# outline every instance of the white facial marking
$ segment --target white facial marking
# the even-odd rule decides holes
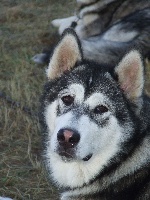
[[[51,169],[51,173],[54,180],[58,185],[62,185],[73,188],[76,187],[81,187],[86,184],[92,179],[99,173],[101,172],[105,165],[109,164],[110,160],[120,149],[120,143],[125,139],[122,139],[124,134],[115,116],[109,111],[103,114],[98,116],[98,120],[103,120],[109,117],[109,119],[106,126],[102,126],[96,123],[96,121],[92,120],[88,114],[83,114],[76,118],[76,113],[72,110],[65,113],[59,116],[56,116],[56,111],[58,103],[62,104],[57,100],[47,107],[46,117],[46,121],[49,127],[49,129],[52,133],[47,144],[46,156],[47,158],[47,166]],[[80,140],[77,146],[75,151],[77,159],[72,159],[74,160],[68,162],[64,162],[61,158],[55,151],[58,144],[57,139],[57,134],[59,130],[66,127],[68,127],[77,130],[80,135]],[[75,96],[75,102],[81,106],[85,105],[89,107],[89,112],[94,112],[92,111],[98,104],[107,105],[108,99],[101,93],[94,93],[84,101],[84,87],[79,84],[73,84],[68,87],[68,89],[61,92],[60,96],[68,94]],[[93,154],[89,161],[81,160],[90,154]],[[61,104],[60,108],[64,106]]]
[[[61,91],[61,93],[59,95],[60,98],[63,96],[70,95],[74,97],[76,102],[81,103],[83,102],[84,98],[84,87],[82,85],[78,84],[72,84],[66,89]],[[61,104],[61,100],[60,99],[60,104]]]
[[[87,162],[80,160],[73,160],[75,161],[64,163],[58,155],[54,153],[50,153],[50,151],[48,151],[49,153],[48,158],[49,156],[51,160],[50,164],[52,171],[52,175],[54,179],[55,182],[59,185],[59,184],[73,188],[76,187],[80,187],[87,183],[92,179],[99,173],[100,173],[104,166],[109,163],[110,158],[111,158],[118,152],[119,148],[118,144],[121,132],[119,131],[119,127],[117,124],[117,129],[116,133],[112,133],[111,129],[113,129],[113,123],[110,128],[110,130],[105,129],[105,130],[106,131],[102,130],[102,133],[99,132],[99,134],[103,134],[102,139],[103,140],[104,138],[105,142],[105,146],[103,145],[101,149],[101,151],[95,150],[97,151],[88,162]],[[88,133],[89,139],[85,141],[81,141],[81,148],[88,147],[86,146],[90,147],[89,144],[94,136],[95,133],[89,132],[91,135],[91,137]],[[100,139],[96,137],[93,142],[93,149],[95,146],[94,141],[97,141],[97,149],[98,147],[98,143],[103,142],[98,140]],[[115,134],[111,136],[111,140],[109,140],[108,136],[104,135],[109,131],[110,131],[108,135],[113,134]],[[113,122],[115,120],[112,120],[112,124]],[[96,136],[98,133],[97,131]]]
[[[90,107],[90,109],[92,109],[96,106],[100,104],[104,104],[106,101],[106,97],[101,93],[96,93],[92,94],[89,98],[86,99],[85,104],[89,105]]]
[[[51,104],[46,107],[45,112],[45,117],[46,123],[49,129],[50,133],[54,133],[53,132],[55,128],[55,121],[57,116],[57,112],[58,100],[55,100],[55,101],[51,103]]]
[[[84,85],[78,84],[72,84],[72,86],[71,84],[69,88],[70,92],[74,94],[77,101],[81,103],[82,101],[83,103],[85,90],[83,86]]]
[[[51,140],[51,147],[48,146],[47,153],[47,157],[52,161],[47,163],[49,164],[52,171],[52,176],[55,182],[59,185],[59,184],[73,188],[76,187],[80,187],[84,184],[87,183],[97,175],[109,161],[117,152],[119,149],[118,145],[120,140],[120,135],[122,134],[121,129],[118,124],[116,119],[112,115],[109,122],[108,127],[101,128],[91,120],[88,116],[84,115],[74,121],[74,112],[69,112],[57,118],[56,123],[55,130],[53,136]],[[79,132],[81,138],[79,142],[76,154],[79,159],[74,160],[70,162],[64,162],[57,154],[52,151],[52,149],[55,149],[56,143],[56,137],[58,130],[66,126],[71,127]],[[93,154],[91,159],[87,162],[81,160],[86,156],[91,153]],[[92,98],[89,98],[85,103],[91,103]],[[93,98],[98,94],[92,96]]]
[[[76,129],[76,124],[73,120],[73,116],[72,112],[68,112],[59,116],[57,116],[57,109],[59,104],[62,107],[59,109],[63,109],[63,105],[64,106],[61,100],[62,99],[56,100],[46,107],[45,111],[45,115],[46,123],[48,127],[49,135],[53,135],[51,138],[51,147],[53,151],[56,149],[57,141],[57,134],[59,130],[63,128],[68,127]],[[75,101],[79,103],[82,103],[84,98],[84,89],[82,85],[78,84],[71,84],[68,88],[68,89],[62,91],[60,95],[60,97],[64,95],[68,95],[69,94],[75,97]]]

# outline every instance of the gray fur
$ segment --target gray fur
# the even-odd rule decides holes
[[[76,34],[72,29],[68,29],[63,34],[62,38],[56,47],[51,58],[47,71],[48,83],[46,84],[42,99],[41,108],[41,122],[44,134],[43,136],[45,149],[44,154],[46,168],[49,175],[57,186],[65,191],[61,195],[61,200],[125,200],[130,199],[135,200],[146,199],[150,199],[150,176],[149,178],[150,160],[150,98],[144,94],[144,68],[140,53],[137,51],[131,51],[123,57],[123,58],[116,66],[99,64],[82,59],[82,49],[78,38]]]
[[[100,26],[100,21],[93,22],[92,25],[87,24],[85,30],[89,29],[89,34],[85,37],[81,38],[80,31],[78,34],[81,40],[84,56],[87,59],[93,60],[100,63],[112,64],[116,65],[127,52],[132,49],[136,49],[140,51],[143,57],[149,57],[150,53],[150,33],[149,35],[150,29],[150,8],[148,7],[143,9],[132,12],[119,20],[114,22],[97,33],[93,35],[92,29],[94,32],[96,28]],[[34,62],[41,63],[45,63],[49,62],[50,54],[49,52],[43,52],[43,54],[39,54],[33,57]]]

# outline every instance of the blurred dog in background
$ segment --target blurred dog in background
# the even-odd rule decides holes
[[[64,30],[65,28],[72,27],[76,32],[81,41],[84,57],[97,62],[101,62],[109,64],[117,64],[123,56],[125,54],[132,49],[138,49],[145,58],[150,56],[150,1],[145,0],[141,1],[133,0],[120,0],[122,1],[116,0],[77,0],[77,11],[76,15],[66,18],[53,20],[52,23],[55,27],[58,27],[58,31],[60,35]],[[42,53],[38,54],[33,57],[34,62],[44,64],[48,64],[50,59],[51,54],[53,50],[53,47],[51,47]]]

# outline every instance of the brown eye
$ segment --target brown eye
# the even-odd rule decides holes
[[[61,99],[66,106],[67,106],[71,105],[74,101],[74,97],[73,97],[69,95],[65,96],[64,95]]]
[[[108,111],[108,108],[107,107],[103,105],[98,105],[100,106],[95,107],[94,112],[96,114],[102,114]]]

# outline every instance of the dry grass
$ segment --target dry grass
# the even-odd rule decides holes
[[[21,106],[28,106],[36,113],[39,105],[39,96],[40,96],[45,77],[44,67],[38,66],[31,62],[31,57],[37,53],[41,52],[43,44],[46,45],[52,42],[55,31],[50,25],[50,21],[58,17],[70,16],[74,11],[73,5],[75,1],[55,0],[34,0],[30,1],[18,0],[1,0],[0,13],[0,56],[0,91],[3,91],[15,101],[21,102]],[[40,132],[38,120],[37,118],[33,118],[19,109],[14,108],[9,105],[2,99],[0,99],[0,196],[8,196],[17,200],[43,200],[58,199],[57,193],[51,184],[48,184],[46,177],[41,166],[41,161]],[[147,80],[146,84],[148,93],[150,93],[150,71],[148,66],[147,69]]]
[[[1,0],[0,13],[0,65],[0,91],[3,91],[15,101],[21,102],[21,106],[26,106],[31,107],[32,111],[37,112],[39,104],[39,100],[45,77],[45,68],[42,66],[37,66],[31,62],[31,57],[37,53],[41,52],[44,44],[46,46],[54,41],[54,37],[55,29],[50,26],[51,20],[61,16],[66,17],[74,12],[72,1],[58,0],[57,1],[51,0],[34,0],[30,1],[18,0]],[[0,196],[7,196],[17,200],[36,200],[59,199],[56,192],[52,185],[48,184],[47,180],[42,168],[41,163],[40,131],[38,119],[30,116],[20,109],[14,108],[8,104],[2,99],[0,99]]]

